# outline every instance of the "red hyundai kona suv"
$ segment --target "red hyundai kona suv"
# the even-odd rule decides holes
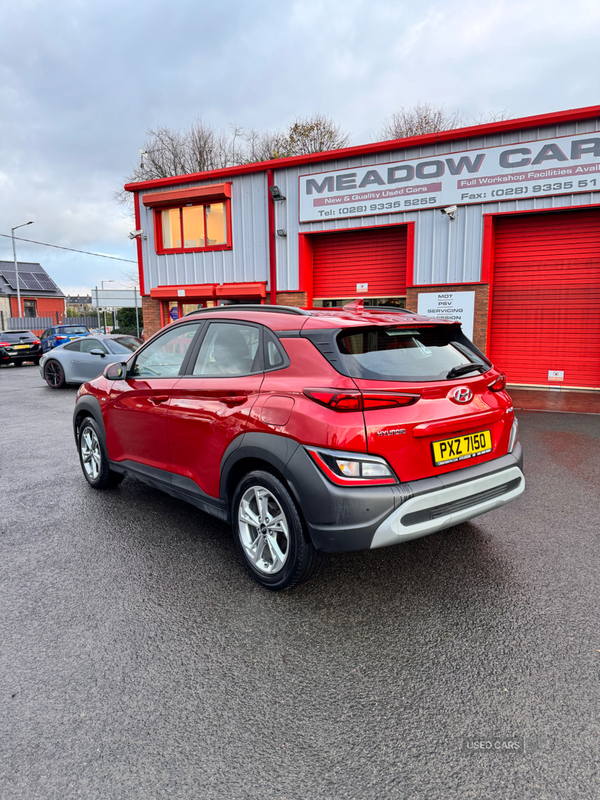
[[[271,590],[282,590],[309,579],[318,568],[324,552],[352,551],[396,544],[444,529],[501,506],[519,496],[525,487],[517,422],[503,376],[465,336],[458,322],[423,317],[407,311],[364,306],[360,299],[342,308],[305,310],[274,306],[226,306],[197,311],[159,331],[124,363],[108,365],[103,375],[79,388],[74,413],[74,431],[84,477],[94,489],[116,486],[127,474],[172,494],[231,524],[242,558],[254,579]]]

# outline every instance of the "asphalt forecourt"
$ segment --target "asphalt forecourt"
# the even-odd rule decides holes
[[[0,403],[4,415],[0,443],[0,687],[0,796],[4,798],[215,798],[440,798],[586,798],[597,795],[597,717],[600,665],[598,520],[600,516],[600,416],[527,412],[519,413],[527,486],[522,498],[473,522],[396,547],[329,557],[320,575],[296,590],[272,595],[248,578],[226,526],[186,504],[128,478],[115,490],[95,493],[81,475],[70,424],[76,389],[51,390],[34,366],[0,368]]]

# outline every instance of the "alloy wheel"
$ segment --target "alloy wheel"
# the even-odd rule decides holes
[[[262,486],[251,486],[243,495],[239,504],[238,518],[240,541],[249,560],[261,573],[272,575],[280,571],[286,563],[290,550],[290,537],[288,521],[279,501],[269,490]]]
[[[100,473],[101,459],[100,444],[95,431],[90,426],[86,426],[81,435],[80,448],[82,464],[88,478],[93,481],[97,480]]]
[[[59,364],[55,361],[51,361],[46,365],[45,372],[45,377],[47,381],[51,386],[56,387],[60,386],[62,382],[62,369]]]

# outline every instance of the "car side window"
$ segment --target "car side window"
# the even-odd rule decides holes
[[[51,335],[52,331],[51,329],[48,329],[44,331],[41,338],[43,339],[47,338]]]
[[[64,346],[63,349],[71,351],[80,352],[80,346],[81,342],[80,340],[76,340]]]
[[[273,334],[269,331],[265,331],[265,370],[274,370],[283,368],[289,366],[289,358]]]
[[[248,325],[216,322],[209,325],[193,369],[193,376],[224,376],[247,375],[262,371],[262,367],[259,348],[260,334],[258,327]]]
[[[137,355],[131,374],[131,378],[177,377],[189,348],[199,328],[199,323],[172,327]]]
[[[94,339],[82,338],[80,341],[80,352],[85,353],[91,353],[92,350],[97,349],[102,350],[102,352],[107,353],[108,351],[102,342],[98,340]]]

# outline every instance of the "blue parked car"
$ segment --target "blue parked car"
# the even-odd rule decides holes
[[[80,337],[89,335],[90,331],[86,326],[77,324],[75,325],[64,324],[53,326],[44,331],[41,337],[42,352],[45,353],[56,347],[67,343],[72,340]]]

